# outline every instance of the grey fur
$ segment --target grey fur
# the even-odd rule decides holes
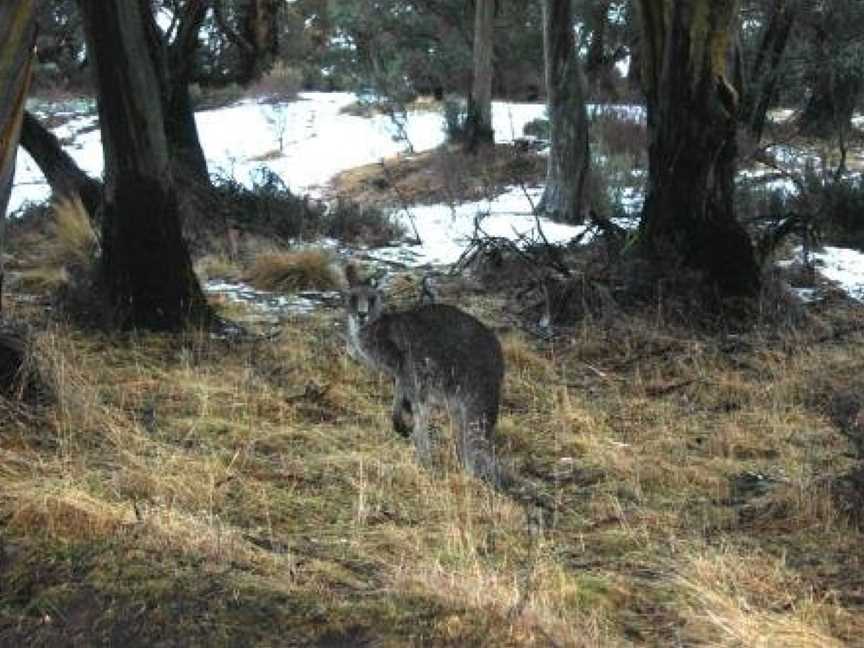
[[[426,466],[430,462],[432,447],[428,426],[429,409],[435,405],[444,405],[455,422],[457,452],[464,468],[474,476],[500,486],[502,475],[494,456],[494,427],[497,421],[504,370],[504,361],[500,343],[495,333],[474,317],[452,306],[441,304],[422,305],[405,311],[388,313],[383,310],[383,295],[375,286],[359,282],[355,272],[350,265],[346,272],[349,288],[345,296],[348,331],[348,351],[351,356],[371,369],[385,372],[394,379],[393,425],[396,432],[413,440],[419,461]],[[405,420],[413,417],[413,426]]]

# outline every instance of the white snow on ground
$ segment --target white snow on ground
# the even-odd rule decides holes
[[[357,101],[354,93],[301,93],[299,100],[284,104],[270,104],[247,101],[224,108],[198,112],[196,116],[200,138],[211,172],[224,174],[246,184],[251,184],[253,171],[265,165],[280,175],[285,183],[296,193],[319,196],[329,180],[341,171],[406,152],[406,142],[398,138],[398,129],[388,116],[361,117],[343,113],[342,109]],[[96,116],[77,117],[54,131],[61,141],[74,143],[66,149],[84,171],[101,177],[103,166],[100,134],[96,127]],[[493,124],[498,142],[506,142],[522,135],[526,123],[545,114],[545,105],[495,102],[493,106]],[[26,152],[19,150],[17,171],[9,208],[10,212],[19,209],[26,200],[41,202],[50,196],[50,191],[38,168]],[[416,151],[428,150],[442,144],[445,138],[441,112],[420,110],[410,112],[404,133]],[[87,129],[94,129],[80,135],[75,134]]]
[[[855,250],[826,246],[822,251],[813,254],[816,259],[819,272],[828,279],[838,284],[840,288],[852,297],[860,301],[864,301],[864,254]]]
[[[341,171],[406,152],[406,142],[397,136],[398,128],[388,116],[359,117],[342,111],[357,99],[350,93],[302,93],[298,101],[275,105],[246,101],[226,108],[196,113],[199,133],[211,172],[227,175],[249,186],[254,172],[265,165],[278,174],[295,193],[320,197],[332,177]],[[513,189],[493,201],[463,204],[452,209],[446,205],[416,207],[399,216],[410,235],[416,227],[424,244],[375,251],[382,258],[398,258],[413,265],[456,262],[474,231],[475,216],[483,212],[482,228],[486,233],[511,238],[529,234],[536,226],[530,203],[521,190]],[[85,171],[97,177],[102,174],[102,148],[95,116],[76,117],[54,131],[67,144],[66,149]],[[525,124],[545,114],[544,104],[493,103],[493,124],[498,142],[507,142],[522,136]],[[416,152],[433,148],[445,141],[442,114],[434,110],[409,112],[404,132]],[[42,201],[51,193],[35,163],[21,150],[10,210],[18,209],[25,200]],[[550,241],[565,241],[583,230],[542,220],[544,232]],[[531,200],[539,201],[539,190],[534,189]]]
[[[415,226],[422,242],[422,246],[381,248],[370,251],[369,257],[399,262],[409,265],[428,265],[450,264],[458,261],[475,232],[475,221],[479,220],[479,229],[487,235],[512,239],[524,237],[538,239],[537,221],[532,212],[532,204],[537,205],[542,189],[528,189],[527,193],[520,188],[510,188],[507,192],[490,201],[469,202],[454,206],[452,210],[444,206],[419,206],[410,209],[408,214],[401,212],[397,217],[409,235],[413,234]],[[550,242],[566,242],[584,231],[585,227],[560,224],[540,218],[543,233]]]
[[[201,139],[211,170],[250,184],[250,173],[263,165],[277,172],[294,192],[320,197],[330,179],[341,171],[406,152],[405,142],[397,137],[397,129],[388,116],[360,117],[341,112],[357,98],[349,93],[302,93],[299,100],[286,104],[271,105],[247,101],[226,108],[200,112],[196,114]],[[458,260],[475,232],[475,220],[486,234],[511,238],[536,237],[537,222],[530,210],[539,199],[540,189],[530,188],[528,199],[521,188],[512,188],[496,199],[453,206],[418,206],[397,215],[410,235],[415,227],[424,244],[417,246],[401,246],[370,251],[371,256],[415,265],[452,263]],[[101,177],[103,167],[100,136],[96,116],[77,116],[53,131],[63,142],[66,150],[87,173]],[[851,296],[864,301],[864,255],[854,251],[829,247],[817,256],[822,274],[841,285]],[[493,109],[496,138],[502,143],[522,136],[526,122],[545,116],[545,105],[495,102]],[[37,166],[23,150],[18,154],[16,175],[9,210],[18,210],[27,201],[43,202],[51,193]],[[411,111],[404,128],[416,152],[433,148],[444,142],[443,120],[439,111]],[[583,232],[583,228],[558,224],[539,219],[547,240],[562,243]],[[611,106],[589,106],[589,114],[612,112],[624,119],[644,120],[644,109],[638,106],[619,105]],[[788,161],[799,161],[799,150],[777,150]],[[637,209],[642,197],[632,192],[622,198]],[[54,106],[49,111],[56,115],[69,108]],[[80,115],[85,111],[79,105],[73,109]]]
[[[823,277],[836,284],[843,291],[851,297],[864,303],[864,253],[855,250],[830,246],[826,246],[819,251],[811,253],[816,269]],[[802,301],[809,302],[819,297],[819,289],[809,288],[797,288],[793,290],[799,295]],[[802,250],[799,246],[795,251],[792,258],[780,261],[778,265],[783,267],[803,263]]]

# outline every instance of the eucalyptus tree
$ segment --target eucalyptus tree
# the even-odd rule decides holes
[[[0,312],[2,312],[3,266],[4,229],[5,215],[11,192],[17,149],[24,109],[32,72],[33,52],[36,34],[34,15],[36,0],[23,0],[15,3],[7,2],[0,4]]]
[[[750,237],[735,216],[734,189],[737,155],[736,136],[740,89],[734,63],[740,4],[735,0],[639,0],[643,53],[643,85],[646,95],[649,144],[649,172],[646,197],[639,233],[640,248],[663,272],[675,272],[684,266],[700,272],[704,281],[725,295],[754,295],[761,281]]]
[[[585,103],[585,83],[574,38],[571,0],[542,0],[545,70],[550,131],[550,150],[547,165],[546,186],[537,210],[555,219],[570,222],[582,222],[586,181],[589,169],[588,119]]]
[[[208,311],[182,236],[175,180],[166,130],[158,54],[154,49],[152,9],[148,0],[80,0],[80,6],[98,94],[97,99],[105,164],[105,193],[102,220],[102,280],[114,324],[124,328],[146,328],[158,330],[177,330],[192,321],[201,321]]]

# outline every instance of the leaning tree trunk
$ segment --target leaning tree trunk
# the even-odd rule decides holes
[[[103,187],[101,182],[87,175],[63,149],[57,137],[43,126],[35,116],[28,111],[24,115],[23,126],[21,134],[21,145],[30,155],[39,167],[49,184],[55,196],[62,197],[80,196],[81,200],[91,217],[96,217],[102,202]]]
[[[26,97],[29,89],[36,31],[34,17],[36,2],[32,0],[24,0],[16,3],[6,2],[0,4],[0,313],[2,313],[3,259],[5,215],[11,193],[18,144]]]
[[[183,176],[206,186],[211,184],[206,160],[200,141],[189,89],[196,53],[200,44],[199,32],[206,16],[208,0],[188,0],[184,6],[175,41],[170,47],[166,47],[151,12],[145,16],[148,34],[152,40],[151,48],[158,56],[156,62],[162,88],[166,135],[173,159]]]
[[[468,113],[466,123],[466,146],[469,151],[475,151],[481,146],[494,144],[494,132],[492,122],[492,84],[493,76],[494,20],[496,9],[496,0],[476,0],[473,52],[473,80],[468,102]]]
[[[746,89],[742,99],[742,106],[739,120],[746,129],[754,144],[758,144],[763,134],[768,110],[776,94],[780,66],[798,11],[798,2],[794,0],[775,0],[774,7],[763,34],[757,54],[748,71],[746,82]]]
[[[739,92],[728,79],[735,76],[729,68],[734,49],[739,3],[735,0],[640,0],[643,41],[643,82],[647,100],[649,147],[649,177],[640,230],[640,250],[659,268],[668,273],[687,267],[701,272],[703,281],[727,295],[753,295],[759,287],[759,271],[749,235],[736,219],[733,200],[736,165],[736,128]]]
[[[137,327],[159,330],[176,330],[206,313],[206,305],[181,234],[178,206],[165,130],[159,80],[146,32],[147,12],[151,11],[148,0],[80,0],[88,48],[91,53],[98,91],[98,103],[106,171],[105,205],[103,215],[103,277],[108,298],[115,310],[116,325],[126,328]]]
[[[588,122],[585,100],[585,84],[575,45],[571,5],[571,0],[544,0],[542,5],[547,104],[550,127],[550,149],[547,165],[546,188],[537,210],[555,219],[573,223],[582,222],[586,180],[589,168]]]

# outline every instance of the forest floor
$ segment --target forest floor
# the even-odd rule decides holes
[[[767,294],[763,318],[745,330],[717,331],[690,325],[670,300],[638,313],[622,309],[590,317],[550,339],[537,338],[505,314],[504,294],[469,280],[440,280],[442,299],[468,309],[500,332],[507,366],[499,434],[500,454],[544,496],[543,516],[463,474],[453,457],[447,416],[437,419],[443,450],[436,470],[421,470],[408,443],[390,430],[390,382],[353,362],[345,353],[340,309],[325,306],[284,318],[275,337],[222,338],[194,330],[179,336],[100,333],[67,323],[51,311],[45,290],[65,280],[60,270],[7,292],[4,315],[30,324],[34,334],[33,358],[51,397],[39,408],[0,399],[0,646],[398,646],[828,646],[862,645],[864,634],[864,499],[864,309],[841,291],[822,284],[819,299],[781,311]],[[515,164],[507,153],[475,166],[444,148],[397,163],[353,168],[334,180],[339,192],[371,206],[444,203],[485,198],[490,186],[542,179],[542,162],[530,153]],[[42,273],[52,229],[11,229],[9,273]],[[221,315],[241,321],[256,307],[211,297]],[[219,257],[209,264],[241,278],[247,270]],[[388,284],[413,290],[408,271]]]
[[[0,645],[320,646],[367,645],[612,646],[616,645],[835,646],[856,644],[864,634],[864,544],[854,516],[860,511],[861,458],[855,451],[864,418],[864,314],[839,292],[813,306],[795,323],[771,322],[737,334],[704,333],[678,325],[662,310],[586,321],[556,339],[541,341],[500,320],[500,298],[465,286],[447,296],[499,328],[508,364],[499,439],[501,452],[551,503],[541,528],[520,504],[463,475],[450,453],[433,472],[419,469],[409,444],[390,431],[388,381],[349,360],[339,333],[339,310],[326,309],[285,321],[277,338],[239,341],[193,332],[180,336],[99,334],[57,322],[32,300],[11,300],[8,315],[34,324],[35,359],[57,401],[38,410],[8,405],[0,423]],[[449,421],[437,421],[446,441]]]

